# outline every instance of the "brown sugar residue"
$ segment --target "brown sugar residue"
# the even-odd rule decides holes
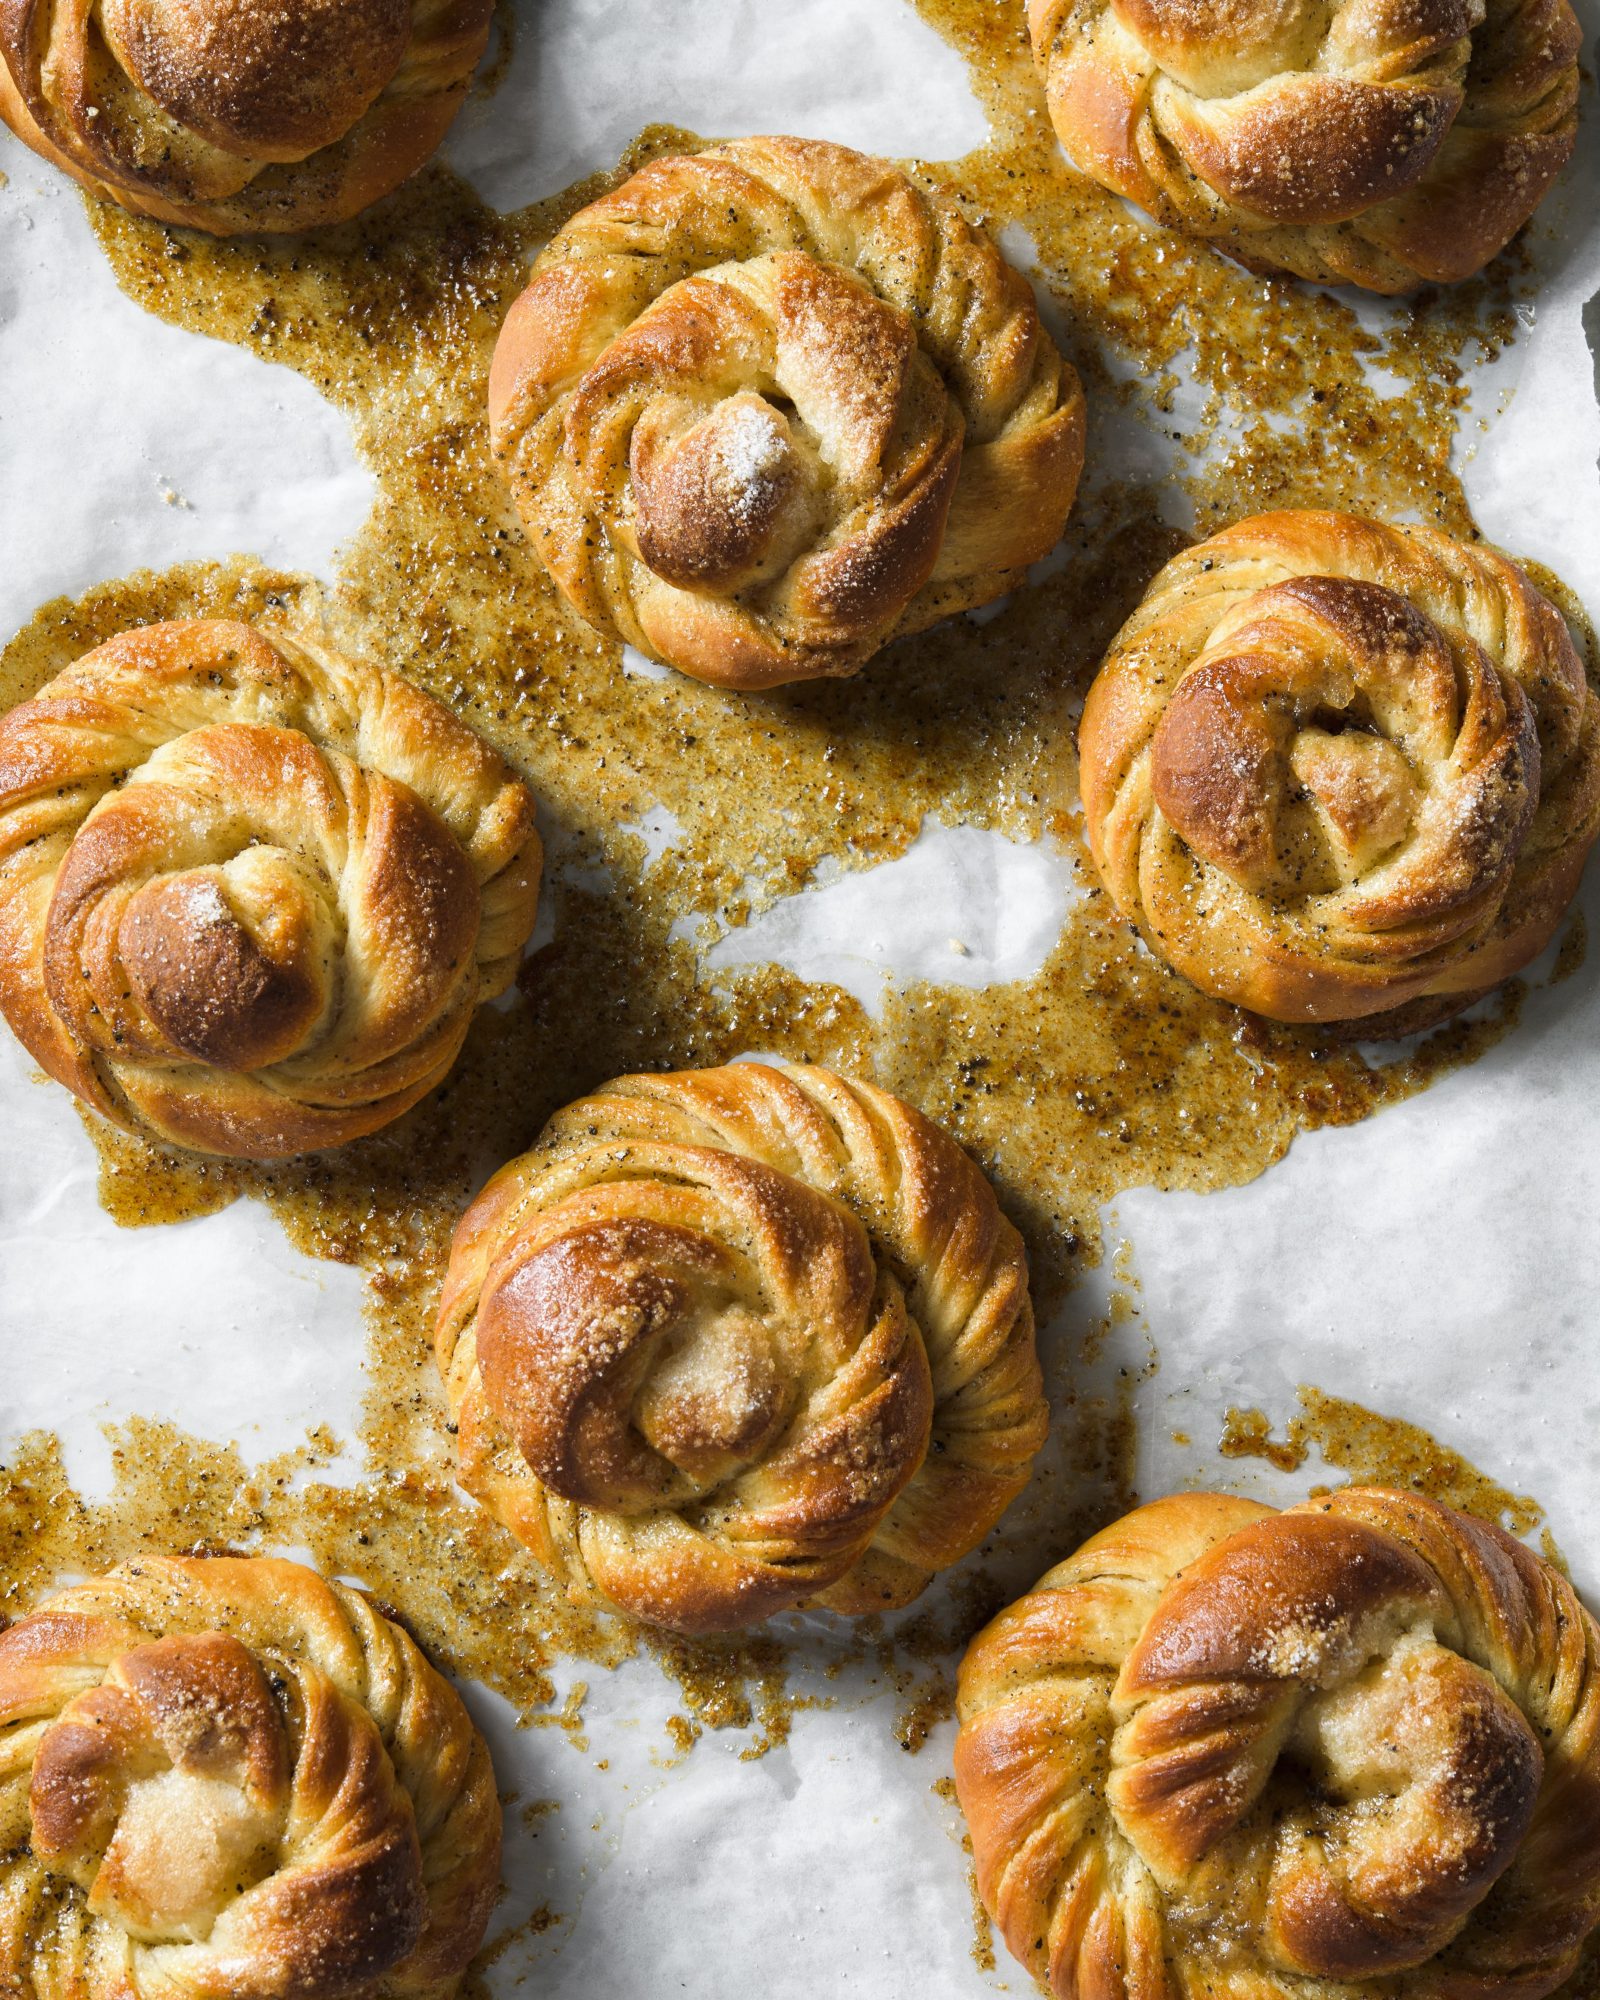
[[[703,1731],[699,1723],[682,1714],[674,1714],[668,1718],[665,1727],[677,1755],[671,1762],[681,1761],[701,1738]]]
[[[559,1708],[552,1708],[530,1718],[536,1726],[560,1729],[565,1733],[572,1747],[581,1753],[586,1753],[590,1746],[588,1736],[583,1727],[583,1708],[589,1692],[588,1683],[580,1680],[571,1686]]]
[[[1580,970],[1586,959],[1588,942],[1586,918],[1581,910],[1574,910],[1560,938],[1555,961],[1550,974],[1550,984],[1554,985],[1565,981]]]
[[[972,1961],[981,1973],[993,1973],[996,1967],[993,1923],[981,1895],[975,1866],[969,1865],[967,1872],[973,1934],[970,1950]],[[969,1853],[971,1849],[969,1836],[965,1844]]]
[[[465,1982],[460,1989],[460,2000],[494,2000],[494,1989],[486,1978],[487,1973],[520,1947],[527,1945],[563,1923],[565,1918],[545,1903],[538,1906],[519,1921],[493,1933],[475,1957]],[[519,1987],[523,1982],[520,1976],[515,1982]]]
[[[987,1591],[970,1589],[953,1593],[950,1602],[936,1610],[921,1611],[876,1638],[871,1654],[874,1668],[896,1692],[896,1708],[892,1731],[901,1748],[913,1756],[923,1749],[932,1731],[955,1714],[955,1669],[965,1645],[997,1607]]]
[[[912,1685],[903,1696],[895,1718],[893,1733],[903,1749],[912,1754],[919,1753],[934,1727],[955,1716],[955,1688],[953,1679],[943,1672],[936,1670]]]
[[[1450,457],[1476,360],[1513,336],[1514,265],[1439,297],[1358,316],[1327,292],[1252,278],[1213,254],[1147,227],[1060,162],[1029,64],[1020,1],[918,0],[923,14],[964,55],[992,125],[984,147],[928,170],[1025,258],[1032,243],[1047,304],[1091,395],[1090,471],[1062,553],[996,611],[896,643],[856,679],[739,697],[676,676],[644,680],[568,612],[531,553],[488,460],[484,401],[492,341],[539,245],[610,176],[502,216],[438,164],[358,222],[297,241],[206,240],[91,202],[90,221],[123,291],[155,315],[298,371],[344,414],[379,497],[324,585],[239,560],[140,573],[45,607],[0,657],[0,705],[21,698],[93,644],[134,623],[198,614],[284,621],[414,678],[484,732],[538,791],[551,846],[552,940],[527,962],[511,1005],[481,1014],[448,1083],[391,1130],[331,1155],[260,1167],[169,1157],[87,1119],[101,1160],[101,1200],[121,1223],[144,1226],[212,1212],[243,1195],[266,1203],[302,1250],[359,1267],[367,1282],[370,1366],[354,1483],[340,1486],[299,1455],[248,1468],[236,1452],[146,1424],[121,1429],[115,1491],[95,1504],[72,1495],[50,1440],[25,1444],[0,1495],[0,1606],[19,1609],[63,1571],[103,1566],[142,1547],[217,1540],[298,1546],[392,1602],[445,1663],[502,1691],[525,1716],[555,1703],[558,1659],[611,1665],[639,1650],[639,1634],[556,1598],[509,1537],[458,1492],[429,1333],[452,1228],[471,1192],[559,1106],[610,1075],[770,1051],[872,1075],[946,1121],[986,1168],[1030,1244],[1055,1422],[1033,1483],[977,1557],[931,1594],[939,1642],[806,1619],[731,1647],[648,1642],[685,1697],[669,1735],[682,1755],[705,1728],[745,1731],[755,1752],[782,1741],[796,1706],[839,1696],[838,1668],[859,1659],[895,1686],[908,1747],[939,1719],[949,1665],[992,1609],[1134,1499],[1135,1395],[1156,1359],[1127,1286],[1098,1329],[1056,1311],[1100,1247],[1103,1208],[1130,1186],[1207,1190],[1246,1182],[1280,1159],[1299,1132],[1366,1118],[1481,1054],[1515,1023],[1520,988],[1377,1067],[1356,1048],[1253,1020],[1192,990],[1145,952],[1093,884],[1078,811],[1073,728],[1102,651],[1156,570],[1190,534],[1266,505],[1347,504],[1473,532]],[[1024,841],[1054,840],[1076,861],[1084,890],[1036,977],[976,991],[916,981],[890,990],[880,1019],[845,992],[774,966],[710,976],[700,952],[829,864],[859,871],[904,853],[931,814]],[[1176,480],[1109,477],[1127,426],[1173,456]],[[618,168],[698,141],[652,127]],[[659,810],[678,830],[654,861],[641,827]]]
[[[687,1714],[669,1718],[667,1730],[680,1756],[692,1748],[705,1729],[754,1732],[738,1754],[747,1761],[759,1758],[788,1740],[795,1713],[833,1703],[813,1693],[798,1692],[789,1684],[793,1664],[790,1649],[770,1630],[743,1637],[696,1641],[654,1631],[642,1635],[650,1652],[683,1693]]]
[[[1539,1552],[1548,1563],[1570,1581],[1571,1577],[1570,1562],[1549,1527],[1545,1526],[1539,1532]]]
[[[1261,1410],[1228,1410],[1219,1449],[1226,1458],[1260,1457],[1285,1472],[1300,1469],[1314,1448],[1326,1464],[1348,1474],[1351,1482],[1406,1488],[1496,1523],[1518,1536],[1532,1535],[1544,1521],[1544,1509],[1532,1496],[1515,1494],[1423,1427],[1305,1385],[1298,1390],[1300,1414],[1289,1420],[1282,1440],[1273,1439],[1271,1422]]]
[[[1291,1420],[1289,1437],[1280,1441],[1271,1438],[1271,1422],[1265,1412],[1257,1408],[1229,1407],[1217,1448],[1223,1457],[1233,1459],[1252,1457],[1267,1461],[1284,1473],[1296,1471],[1304,1463],[1309,1448],[1304,1439],[1301,1420]]]

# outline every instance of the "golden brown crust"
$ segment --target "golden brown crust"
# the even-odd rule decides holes
[[[138,213],[220,234],[294,231],[344,220],[391,191],[431,157],[454,118],[488,38],[493,0],[197,0],[0,0],[0,117],[27,145],[94,191]]]
[[[409,1638],[359,1593],[276,1558],[146,1558],[68,1590],[0,1635],[0,1990],[24,2000],[155,2000],[179,1993],[212,2000],[450,2000],[478,1946],[499,1889],[500,1810],[488,1750],[456,1696]]]
[[[1251,266],[1391,293],[1469,277],[1491,259],[1527,220],[1571,155],[1575,139],[1580,28],[1568,0],[1279,0],[1030,0],[1029,25],[1055,128],[1073,164],[1170,225],[1210,239]]]
[[[1059,538],[1081,471],[1084,413],[1078,381],[1042,329],[1029,287],[945,197],[922,190],[888,164],[821,142],[765,137],[654,163],[571,220],[544,253],[500,333],[489,387],[493,445],[533,541],[562,591],[589,623],[699,678],[741,688],[854,672],[887,638],[998,596]]]
[[[982,1539],[1023,1485],[1047,1426],[1022,1247],[980,1172],[945,1133],[890,1094],[816,1068],[747,1065],[619,1080],[556,1116],[531,1152],[500,1170],[468,1211],[456,1234],[438,1322],[437,1353],[459,1432],[462,1480],[580,1599],[607,1602],[647,1621],[690,1632],[729,1629],[806,1602],[857,1613],[899,1606]]]
[[[1541,2000],[1570,1973],[1600,1914],[1600,1633],[1562,1576],[1496,1527],[1408,1493],[1355,1488],[1278,1513],[1226,1495],[1180,1495],[1140,1509],[1089,1542],[977,1636],[961,1668],[955,1782],[973,1837],[980,1892],[1017,1956],[1060,1999],[1167,2000],[1198,1993],[1234,2000],[1309,2000],[1371,1991],[1395,2000]]]
[[[1514,973],[1545,948],[1570,901],[1600,824],[1600,706],[1559,612],[1505,557],[1425,528],[1391,527],[1345,515],[1307,512],[1256,516],[1190,549],[1163,569],[1114,643],[1087,700],[1079,735],[1082,797],[1091,849],[1110,894],[1156,952],[1206,991],[1277,1019],[1400,1028],[1446,1017]]]
[[[531,795],[479,738],[419,689],[305,640],[219,620],[139,628],[100,646],[0,720],[0,1010],[38,1063],[95,1109],[130,1130],[203,1151],[262,1158],[334,1146],[391,1121],[438,1084],[455,1059],[476,1005],[506,989],[534,920],[541,855]]]

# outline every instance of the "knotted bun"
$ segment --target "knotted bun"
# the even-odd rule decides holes
[[[1029,0],[1029,28],[1057,134],[1074,165],[1170,225],[1213,240],[1246,263],[1389,293],[1466,278],[1483,267],[1528,219],[1573,152],[1581,30],[1568,0],[1103,0]]]
[[[1181,1495],[1140,1509],[1092,1540],[977,1636],[960,1671],[956,1786],[972,1832],[980,1892],[1014,1952],[1054,1995],[1157,2000],[1191,1992],[1228,2000],[1311,2000],[1361,1990],[1400,2000],[1539,2000],[1566,1979],[1600,1914],[1600,1632],[1563,1577],[1498,1528],[1409,1493],[1352,1489],[1281,1513],[1217,1494]]]
[[[426,162],[449,129],[488,40],[493,0],[108,0],[0,0],[0,116],[27,145],[91,189],[136,212],[218,234],[293,231],[346,219],[389,192]]]
[[[145,1557],[66,1591],[0,1635],[0,1992],[40,2000],[446,2000],[456,1992],[498,1895],[501,1816],[488,1750],[456,1696],[406,1635],[359,1593],[280,1559]]]
[[[479,1002],[506,989],[534,919],[541,856],[531,795],[474,733],[416,687],[308,641],[224,621],[187,621],[132,630],[90,653],[0,720],[0,1009],[37,1062],[95,1109],[127,1129],[207,1152],[264,1158],[340,1144],[395,1119],[446,1075]]]
[[[1458,1010],[1538,955],[1570,902],[1600,823],[1600,707],[1560,614],[1511,561],[1428,528],[1390,527],[1340,514],[1303,512],[1256,516],[1188,550],[1163,569],[1114,643],[1087,700],[1079,736],[1083,806],[1093,857],[1113,898],[1158,953],[1204,990],[1275,1018],[1407,1029]]]
[[[501,1170],[468,1211],[456,1234],[438,1324],[437,1351],[459,1436],[462,1481],[581,1599],[605,1601],[647,1621],[695,1633],[736,1627],[807,1601],[854,1613],[900,1606],[981,1540],[1022,1487],[1047,1427],[1022,1245],[980,1172],[946,1134],[892,1095],[816,1068],[746,1065],[618,1081],[557,1115],[530,1152]]]
[[[1084,413],[1078,380],[1042,328],[1029,287],[945,196],[925,191],[886,163],[822,142],[762,137],[652,164],[573,218],[546,249],[500,334],[489,389],[494,448],[535,545],[562,592],[591,625],[701,679],[743,688],[853,672],[889,638],[1000,595],[1059,538],[1081,471]]]

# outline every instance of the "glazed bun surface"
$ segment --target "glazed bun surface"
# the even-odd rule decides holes
[[[980,1171],[942,1130],[890,1094],[813,1067],[736,1066],[620,1079],[556,1116],[532,1150],[500,1171],[474,1203],[457,1231],[438,1324],[437,1351],[459,1436],[462,1480],[577,1597],[688,1633],[730,1629],[804,1603],[860,1614],[902,1605],[981,1540],[1024,1484],[1047,1425],[1022,1245]]]
[[[478,736],[417,687],[314,642],[226,621],[195,620],[138,628],[97,647],[0,720],[0,1010],[39,1065],[102,1115],[137,1134],[205,1152],[257,1159],[336,1146],[392,1121],[440,1082],[455,1060],[477,1005],[507,988],[535,918],[541,854],[532,795]]]
[[[1316,2000],[1358,1992],[1417,2000],[1472,1993],[1486,2000],[1541,2000],[1570,1974],[1600,1914],[1600,1632],[1559,1572],[1496,1527],[1411,1493],[1353,1488],[1280,1513],[1228,1495],[1182,1494],[1140,1509],[1094,1538],[977,1636],[960,1671],[955,1782],[973,1837],[979,1889],[1013,1951],[1053,1995],[1158,2000],[1205,1992],[1231,2000]]]
[[[1087,700],[1079,736],[1083,806],[1092,852],[1110,894],[1157,954],[1206,991],[1273,1018],[1403,1032],[1454,1013],[1538,956],[1570,903],[1600,824],[1600,705],[1560,613],[1509,559],[1424,527],[1395,527],[1330,512],[1255,516],[1186,551],[1162,570],[1113,644]]]
[[[1487,264],[1528,219],[1568,160],[1575,144],[1580,26],[1567,0],[1183,0],[1029,0],[1030,29],[1056,132],[1075,166],[1169,224],[1210,240],[1250,265],[1391,293],[1467,278]]]
[[[0,1634],[0,1991],[38,2000],[448,2000],[457,1992],[498,1895],[501,1815],[488,1751],[459,1700],[408,1636],[359,1593],[274,1558],[147,1558],[72,1587]]]
[[[219,234],[296,231],[349,218],[398,186],[430,158],[456,115],[488,39],[493,0],[96,0],[0,0],[0,116],[31,148],[96,192],[137,213]]]
[[[501,333],[489,387],[494,447],[534,546],[564,595],[590,624],[695,677],[740,689],[852,672],[889,639],[1000,595],[1058,540],[1082,464],[1084,413],[1078,379],[1043,330],[1029,286],[945,196],[928,191],[888,164],[824,142],[762,137],[653,163],[572,219],[543,253]]]

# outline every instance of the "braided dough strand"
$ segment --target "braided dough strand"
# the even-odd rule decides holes
[[[0,117],[33,149],[88,187],[137,213],[219,234],[295,231],[347,219],[395,188],[431,156],[456,115],[488,38],[493,0],[120,0],[0,0]]]
[[[405,1634],[358,1593],[276,1558],[144,1558],[66,1591],[0,1637],[0,1986],[22,1996],[147,2000],[445,2000],[456,1991],[498,1894],[500,1811],[487,1749],[455,1695]]]
[[[734,1627],[805,1601],[855,1613],[902,1604],[981,1539],[1023,1485],[1046,1424],[1021,1244],[979,1171],[942,1131],[886,1093],[815,1068],[734,1067],[620,1080],[555,1117],[534,1149],[491,1180],[458,1229],[437,1328],[438,1356],[459,1430],[463,1480],[579,1597],[609,1602],[649,1621],[696,1632]]]
[[[1087,700],[1079,738],[1083,803],[1092,852],[1112,897],[1156,951],[1206,991],[1279,1019],[1417,1027],[1459,1009],[1538,955],[1568,906],[1600,824],[1600,705],[1559,612],[1507,558],[1434,531],[1309,512],[1256,516],[1183,553],[1160,573],[1113,645]]]
[[[455,1059],[476,1005],[507,987],[536,910],[540,852],[531,796],[490,749],[436,702],[405,682],[301,639],[218,620],[148,626],[107,642],[0,720],[0,1008],[37,1061],[99,1112],[128,1128],[207,1151],[259,1158],[338,1144],[394,1119],[441,1080]]]
[[[824,143],[766,137],[653,163],[571,220],[542,255],[499,340],[489,389],[494,446],[527,527],[558,586],[591,624],[701,678],[743,688],[853,671],[889,637],[996,596],[1056,542],[1073,497],[1082,460],[1083,404],[1076,378],[1042,329],[1029,287],[944,196],[924,191],[888,164]]]
[[[1015,1953],[1056,1994],[1159,2000],[1196,1993],[1287,2000],[1371,1990],[1405,2000],[1470,1994],[1538,1999],[1566,1979],[1600,1914],[1600,1632],[1560,1575],[1499,1529],[1408,1493],[1353,1489],[1279,1514],[1231,1496],[1185,1494],[1142,1508],[1087,1544],[977,1637],[961,1670],[956,1778],[973,1835],[980,1890]]]
[[[1170,225],[1213,240],[1249,265],[1390,293],[1466,278],[1483,267],[1528,219],[1571,155],[1575,143],[1580,27],[1568,0],[1029,0],[1029,28],[1056,130],[1073,164]]]

